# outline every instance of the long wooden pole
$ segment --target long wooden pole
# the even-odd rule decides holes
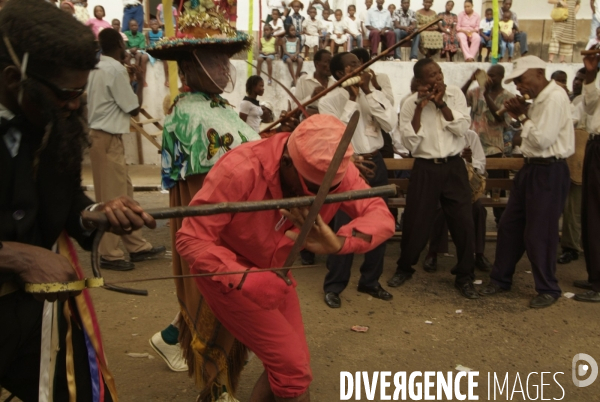
[[[330,86],[309,100],[303,103],[302,106],[305,107],[313,103],[333,90],[338,87],[347,80],[355,76],[382,58],[386,56],[407,41],[412,40],[413,37],[442,20],[442,16],[427,24],[415,31],[411,34],[398,42],[370,60],[355,69],[341,78],[334,84]],[[283,121],[291,117],[298,112],[299,108],[297,108],[290,111],[285,115],[261,131],[263,132],[268,132]]]

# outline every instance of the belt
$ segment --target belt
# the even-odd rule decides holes
[[[589,141],[600,141],[600,134],[590,134],[589,137]]]
[[[375,151],[370,153],[366,153],[360,154],[358,155],[361,156],[366,159],[370,159],[380,154],[380,151],[378,150]]]
[[[2,297],[15,292],[19,290],[19,286],[15,283],[11,281],[7,281],[0,284],[0,297]]]
[[[460,158],[460,155],[458,154],[456,155],[450,156],[442,158],[434,158],[430,159],[422,158],[416,158],[425,161],[431,162],[435,164],[444,164],[449,162],[455,159]]]
[[[539,157],[524,157],[524,161],[527,165],[528,164],[547,165],[558,162],[563,162],[566,160],[561,158],[553,157],[549,157],[545,158]]]
[[[129,5],[125,6],[125,9],[130,9],[136,7],[142,6],[142,4],[139,4],[135,5]]]

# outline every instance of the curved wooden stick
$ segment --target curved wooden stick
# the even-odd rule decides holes
[[[309,100],[303,103],[302,106],[305,107],[313,103],[333,90],[341,85],[345,81],[355,76],[382,58],[387,56],[391,52],[405,42],[411,39],[416,35],[424,31],[428,28],[436,24],[443,19],[440,17],[424,26],[398,42],[381,53],[338,80],[335,84],[327,88]],[[293,116],[294,113],[297,113],[298,109],[294,109],[261,131],[261,133],[269,131],[285,120]]]

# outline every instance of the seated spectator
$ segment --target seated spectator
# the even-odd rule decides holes
[[[436,54],[439,50],[443,48],[443,37],[439,30],[438,26],[431,26],[420,34],[421,37],[420,42],[420,51],[428,58]],[[428,24],[437,19],[437,15],[435,11],[431,9],[434,0],[423,0],[423,8],[416,11],[417,26],[423,26]]]
[[[333,22],[330,14],[330,10],[327,9],[322,11],[321,28],[321,33],[319,39],[319,49],[323,49],[329,45],[330,39],[332,35],[333,31]]]
[[[263,110],[256,97],[264,95],[264,81],[260,76],[255,75],[250,77],[249,77],[246,83],[246,95],[240,105],[239,110],[239,117],[258,133],[260,129],[261,118],[263,114]]]
[[[367,14],[367,20],[365,21],[365,25],[369,32],[369,37],[371,48],[371,57],[377,56],[380,42],[382,46],[382,51],[393,45],[395,42],[395,35],[391,16],[388,11],[383,8],[384,0],[376,0],[376,7],[371,7]],[[387,59],[389,61],[393,60],[393,56],[388,56]]]
[[[262,63],[266,60],[267,64],[268,74],[268,86],[272,85],[272,81],[271,79],[273,72],[273,68],[272,63],[275,58],[276,50],[276,39],[273,35],[273,29],[270,24],[266,23],[263,29],[263,36],[260,40],[259,47],[259,56],[257,60],[257,75],[261,77],[262,71]]]
[[[332,55],[336,53],[340,47],[345,51],[347,47],[348,38],[346,34],[346,26],[343,20],[343,12],[339,9],[335,11],[335,21],[333,21],[333,30],[330,37],[332,37],[330,47]]]
[[[152,45],[157,42],[161,40],[164,36],[164,32],[160,27],[158,19],[152,19],[149,21],[150,31],[145,32],[146,38],[146,43]],[[164,73],[165,77],[165,81],[164,85],[169,88],[169,81],[168,64],[166,61],[161,64],[163,64]],[[148,55],[149,60],[153,66],[157,59],[153,58],[152,56]]]
[[[285,31],[285,26],[284,22],[281,18],[281,15],[278,8],[274,8],[271,14],[271,19],[269,23],[272,28],[273,34],[272,34],[275,39],[276,43],[276,50],[280,56],[282,55],[280,51],[281,45],[286,32]]]
[[[100,31],[106,28],[111,28],[111,24],[104,20],[105,14],[105,10],[103,6],[99,5],[94,7],[94,17],[89,19],[86,24],[88,26],[92,29],[97,40]]]
[[[479,33],[481,37],[480,50],[480,54],[478,57],[478,61],[482,61],[483,56],[484,58],[484,62],[489,62],[492,44],[492,31],[494,23],[493,16],[493,10],[489,7],[485,12],[485,18],[481,20],[480,26]],[[486,51],[484,56],[484,50]]]
[[[286,18],[284,22],[284,27],[287,32],[287,26],[292,25],[296,26],[295,27],[296,34],[302,41],[303,23],[305,19],[300,13],[304,6],[302,2],[298,0],[293,0],[290,4],[292,11]],[[303,41],[301,45],[304,45]]]
[[[356,5],[349,5],[347,10],[348,14],[344,19],[346,26],[346,33],[348,36],[348,46],[349,52],[353,47],[362,48],[362,22],[359,18],[355,16],[356,12]],[[356,46],[353,44],[356,43]]]
[[[161,29],[165,30],[164,25],[165,25],[164,18],[163,6],[160,2],[157,7],[157,18],[160,24]],[[179,17],[179,13],[176,7],[172,5],[172,10],[171,14],[174,28],[176,29],[177,27],[177,20]]]
[[[327,10],[329,16],[330,10],[330,6],[328,0],[322,1],[324,0],[312,0],[309,4],[309,10],[311,6],[312,7],[315,7],[317,19],[321,20],[322,19],[327,19],[323,15],[323,10]]]
[[[396,10],[396,6],[392,3],[393,4],[389,4],[388,9],[389,13],[390,11],[390,15],[393,19],[394,14]]]
[[[474,10],[472,0],[465,0],[464,7],[464,11],[458,15],[457,34],[463,55],[466,62],[474,62],[479,49],[481,38],[479,34],[480,16]]]
[[[111,27],[115,30],[120,33],[123,40],[126,46],[127,46],[128,41],[128,37],[122,32],[121,31],[121,27],[120,20],[118,19],[113,19],[111,22]]]
[[[410,0],[402,0],[400,9],[395,12],[392,18],[394,28],[396,43],[414,32],[417,27],[417,21],[415,12],[409,9],[410,7]],[[411,61],[418,61],[418,52],[420,40],[420,35],[418,34],[412,39],[412,43],[410,57]],[[395,50],[394,59],[400,61],[401,59],[401,50],[399,46]]]
[[[593,38],[589,40],[587,44],[585,49],[588,50],[597,47],[600,42],[600,25],[597,29],[596,27],[596,37]]]
[[[134,64],[135,59],[135,64],[139,65],[142,70],[142,76],[146,77],[147,64],[149,60],[148,54],[145,51],[147,45],[145,35],[139,32],[138,31],[138,22],[134,19],[129,20],[129,26],[130,30],[125,32],[128,39],[126,43],[127,50],[132,56],[129,64]],[[143,85],[147,86],[145,79]]]
[[[265,23],[270,23],[272,19],[272,14],[273,10],[277,9],[279,13],[280,19],[285,19],[289,13],[289,9],[286,5],[287,2],[284,0],[267,0],[267,6],[268,14]]]
[[[459,44],[456,29],[458,21],[457,15],[452,12],[454,5],[454,1],[450,0],[446,2],[445,8],[445,12],[437,15],[443,19],[438,24],[439,29],[442,33],[443,41],[443,47],[440,56],[445,57],[447,62],[452,62],[454,56],[458,50]]]
[[[506,51],[508,47],[508,62],[511,62],[514,54],[514,23],[511,18],[511,14],[509,11],[503,13],[503,17],[501,21],[499,21],[500,41],[501,54],[501,58],[504,59],[506,55]]]
[[[518,42],[520,45],[521,56],[528,54],[527,33],[519,30],[519,24],[517,14],[511,10],[512,4],[512,0],[504,0],[502,6],[502,13],[505,11],[511,11],[511,18],[515,25],[515,42]]]
[[[303,63],[303,59],[300,53],[301,47],[301,40],[297,37],[294,25],[289,25],[286,30],[286,37],[284,38],[283,51],[283,62],[287,64],[292,80],[292,87],[296,86],[297,79],[299,78]],[[295,61],[297,65],[295,74],[292,65]]]
[[[322,23],[316,18],[317,12],[314,7],[310,7],[308,10],[309,17],[303,21],[302,26],[302,30],[304,42],[305,53],[304,58],[308,60],[308,55],[310,48],[315,54],[319,47],[319,40],[322,29]],[[289,34],[289,30],[288,29],[286,37],[287,38]],[[284,54],[286,53],[284,49]]]

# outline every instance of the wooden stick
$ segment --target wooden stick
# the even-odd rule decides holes
[[[339,86],[345,81],[355,76],[382,58],[387,56],[387,55],[405,42],[413,39],[413,37],[442,20],[442,16],[424,26],[398,42],[381,53],[338,80],[337,82],[307,101],[302,104],[303,107],[307,107]],[[261,133],[268,132],[283,121],[293,116],[299,110],[296,108],[261,131]]]

